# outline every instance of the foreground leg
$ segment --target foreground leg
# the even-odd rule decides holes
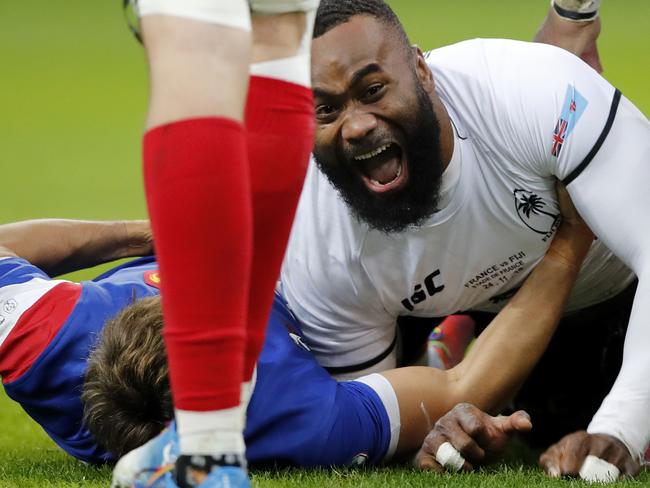
[[[170,377],[178,426],[180,455],[176,463],[176,481],[180,487],[199,485],[205,473],[223,465],[244,466],[243,413],[240,404],[248,288],[252,238],[249,178],[245,134],[242,122],[247,87],[250,41],[248,5],[244,0],[222,0],[213,2],[144,0],[140,3],[144,41],[150,65],[151,97],[147,125],[149,130],[144,139],[144,164],[147,198],[161,271],[165,324],[164,335],[169,361]]]
[[[254,61],[245,121],[248,131],[248,145],[251,169],[254,233],[253,261],[249,299],[247,339],[244,376],[245,382],[250,379],[264,340],[266,325],[272,302],[275,287],[313,143],[314,124],[313,103],[310,87],[310,63],[309,54],[313,16],[302,13],[290,13],[282,15],[266,16],[253,15]]]

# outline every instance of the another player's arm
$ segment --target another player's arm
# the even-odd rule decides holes
[[[397,453],[408,453],[418,449],[435,420],[441,417],[458,403],[469,402],[488,412],[497,412],[507,404],[544,351],[557,325],[583,259],[593,239],[593,235],[579,219],[565,219],[546,255],[531,274],[522,287],[479,338],[465,359],[453,369],[444,371],[428,368],[403,368],[382,373],[392,384],[399,402],[401,427]]]
[[[622,367],[614,385],[587,429],[588,435],[583,435],[577,440],[573,437],[564,440],[560,449],[554,450],[555,455],[546,458],[545,467],[550,474],[553,465],[563,474],[571,474],[579,470],[586,455],[594,455],[616,465],[623,474],[634,475],[638,470],[639,462],[650,440],[650,383],[648,379],[650,363],[647,347],[650,341],[650,218],[647,213],[650,208],[650,193],[647,188],[650,177],[650,121],[623,96],[609,132],[597,153],[582,171],[574,171],[567,188],[577,209],[602,242],[635,272],[638,278],[638,284],[626,335]],[[559,459],[572,460],[559,466]],[[602,442],[603,438],[608,438],[611,442]]]
[[[52,219],[29,221],[0,225],[0,257],[20,257],[40,268],[51,276],[54,276],[122,258],[146,255],[153,253],[151,232],[148,221],[113,221],[101,222]]]
[[[601,30],[601,24],[598,12],[600,1],[588,0],[554,0],[546,17],[535,36],[534,41],[558,46],[578,56],[599,72],[603,71],[599,56],[596,42]]]

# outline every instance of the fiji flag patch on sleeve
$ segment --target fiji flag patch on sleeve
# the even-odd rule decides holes
[[[568,85],[562,107],[562,112],[555,126],[552,140],[551,155],[557,159],[560,155],[561,150],[566,140],[578,122],[588,104],[587,99],[583,97],[573,85]]]

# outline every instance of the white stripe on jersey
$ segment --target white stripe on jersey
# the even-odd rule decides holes
[[[40,299],[52,289],[59,284],[69,282],[65,280],[47,280],[40,278],[35,278],[24,283],[8,285],[0,288],[0,346],[2,345],[23,314],[35,304]]]
[[[390,440],[388,448],[383,461],[391,459],[395,452],[398,444],[401,426],[401,421],[399,403],[395,392],[390,382],[382,375],[375,373],[353,380],[365,384],[376,392],[385,408],[390,424]]]

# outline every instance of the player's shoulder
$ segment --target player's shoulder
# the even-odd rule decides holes
[[[4,382],[10,382],[18,378],[31,367],[36,357],[45,349],[75,308],[81,294],[82,288],[79,284],[64,280],[53,280],[43,271],[24,259],[8,257],[0,260],[0,374]]]
[[[570,62],[579,61],[577,57],[562,48],[546,44],[518,40],[498,38],[475,38],[434,49],[425,53],[425,57],[429,65],[434,67],[439,66],[449,69],[456,69],[460,71],[480,72],[481,70],[494,69],[494,65],[516,65],[523,71],[528,67],[538,67],[541,62],[563,60]]]
[[[12,255],[0,256],[0,288],[11,285],[23,283],[38,278],[45,281],[50,280],[49,276],[39,268],[26,260]]]

